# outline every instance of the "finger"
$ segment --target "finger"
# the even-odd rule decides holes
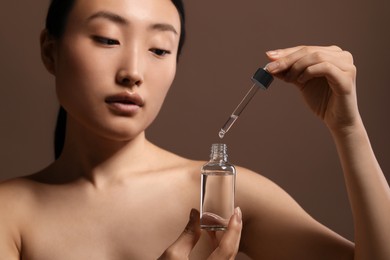
[[[294,63],[291,66],[283,75],[284,80],[291,82],[295,82],[300,74],[302,74],[306,69],[311,66],[322,63],[327,63],[337,67],[341,70],[347,72],[353,70],[353,61],[352,56],[349,52],[343,51],[338,52],[330,51],[317,51],[319,52],[314,52],[310,54],[303,56]]]
[[[273,74],[282,72],[291,68],[291,66],[299,60],[306,56],[314,57],[323,55],[324,56],[328,55],[329,57],[333,54],[338,54],[343,51],[339,47],[335,46],[326,47],[310,46],[305,46],[303,47],[297,47],[286,49],[275,51],[276,53],[273,57],[273,62],[266,65],[266,69]],[[321,55],[317,54],[322,53]]]
[[[242,228],[242,214],[240,208],[237,207],[234,214],[230,219],[227,229],[224,234],[218,246],[209,258],[209,260],[230,259],[234,259],[234,258],[238,252],[239,248],[240,241]]]
[[[266,54],[270,60],[276,60],[282,57],[286,56],[299,50],[303,48],[305,46],[295,46],[295,47],[280,49],[273,50],[269,51],[266,52]]]
[[[209,236],[211,239],[212,245],[213,243],[213,248],[217,248],[219,244],[219,240],[218,240],[216,231],[207,230],[207,232]]]
[[[159,258],[160,260],[175,259],[187,259],[191,251],[196,244],[199,239],[201,234],[200,227],[199,213],[196,209],[192,209],[190,214],[190,218],[188,223],[184,230],[179,237],[170,247],[166,249],[162,256]]]
[[[272,50],[271,51],[267,51],[266,54],[271,60],[274,60],[287,56],[300,50],[306,49],[308,50],[312,49],[313,50],[321,50],[336,51],[341,51],[343,50],[339,47],[335,45],[329,46],[308,46],[300,45],[302,46],[297,46],[288,48]]]
[[[354,81],[353,83],[355,77],[348,72],[343,71],[339,68],[331,63],[324,62],[322,63],[316,64],[305,69],[305,71],[301,74],[297,80],[299,84],[303,85],[311,79],[321,77],[325,77],[329,85],[332,89],[337,95],[342,95],[349,94],[353,89]]]

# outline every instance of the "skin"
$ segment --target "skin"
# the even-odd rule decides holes
[[[48,71],[55,76],[58,99],[68,112],[68,123],[64,151],[60,158],[41,171],[30,176],[7,181],[0,185],[0,259],[59,259],[233,259],[239,250],[256,259],[390,259],[389,241],[390,197],[388,185],[373,153],[357,107],[355,83],[356,73],[351,54],[334,46],[327,47],[301,46],[267,52],[271,62],[266,68],[281,79],[295,84],[312,111],[323,120],[333,136],[343,168],[355,224],[355,244],[343,238],[310,217],[291,197],[275,184],[260,175],[242,167],[238,167],[236,202],[238,206],[230,220],[228,230],[222,234],[208,233],[199,230],[199,169],[204,162],[189,160],[159,148],[146,139],[144,131],[157,115],[172,82],[176,69],[176,55],[179,38],[180,20],[174,5],[168,0],[118,0],[78,0],[69,17],[64,36],[60,39],[54,39],[44,31],[41,36],[42,59]],[[107,98],[118,94],[139,98],[139,105],[124,111],[106,102]]]

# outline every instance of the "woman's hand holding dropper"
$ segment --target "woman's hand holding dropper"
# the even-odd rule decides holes
[[[324,120],[324,121],[331,130],[344,130],[361,122],[357,106],[356,93],[356,69],[353,63],[353,56],[348,52],[343,50],[336,46],[325,47],[309,46],[299,46],[296,47],[266,52],[272,62],[267,65],[267,70],[281,79],[294,84],[299,88],[306,102],[314,113]]]
[[[267,65],[268,71],[285,81],[294,83],[300,90],[306,102],[314,113],[318,115],[326,124],[330,130],[336,145],[343,170],[353,216],[355,229],[355,246],[354,259],[390,259],[390,221],[390,190],[386,179],[377,161],[358,110],[356,94],[356,69],[353,63],[352,55],[336,46],[325,47],[303,46],[296,47],[266,52],[272,62]]]

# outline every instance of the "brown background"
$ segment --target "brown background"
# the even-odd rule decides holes
[[[268,63],[263,52],[267,50],[303,44],[318,45],[328,45],[335,44],[353,53],[358,70],[358,89],[360,109],[377,156],[389,181],[390,162],[388,158],[390,147],[388,114],[390,106],[388,99],[390,90],[388,81],[390,53],[390,2],[386,0],[365,1],[361,0],[294,0],[243,0],[239,1],[205,0],[186,0],[188,19],[188,40],[179,67],[177,77],[159,117],[148,131],[149,138],[160,146],[187,157],[204,160],[208,159],[210,144],[218,141],[217,132],[250,86],[250,78],[257,68]],[[230,159],[233,163],[247,167],[261,173],[277,183],[286,190],[314,217],[349,239],[353,239],[353,225],[341,171],[333,143],[324,125],[307,110],[295,88],[276,79],[270,90],[258,93],[223,141],[228,144]],[[13,1],[0,1],[0,73],[1,77],[0,170],[0,180],[31,173],[45,166],[53,160],[52,145],[54,121],[58,106],[55,97],[52,77],[45,72],[39,57],[38,35],[43,26],[48,1]]]

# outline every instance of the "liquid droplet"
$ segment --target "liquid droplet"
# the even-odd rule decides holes
[[[221,139],[223,139],[226,132],[222,129],[221,129],[219,133],[220,140]]]

